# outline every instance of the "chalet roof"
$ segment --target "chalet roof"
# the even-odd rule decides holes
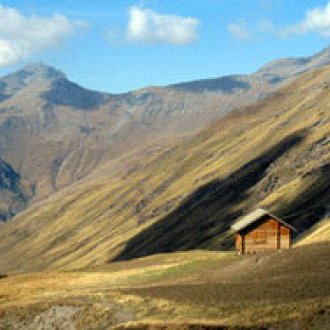
[[[266,215],[270,216],[270,217],[274,218],[285,226],[295,231],[297,230],[295,228],[284,221],[275,216],[266,210],[261,208],[258,208],[258,209],[239,219],[238,221],[233,224],[231,228],[236,232],[240,231],[261,218]]]

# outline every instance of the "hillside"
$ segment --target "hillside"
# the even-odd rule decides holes
[[[330,281],[328,267],[330,260],[330,245],[327,243],[296,248],[278,253],[270,253],[262,255],[238,256],[230,252],[218,252],[196,251],[156,255],[131,261],[113,263],[100,267],[73,272],[51,272],[11,275],[0,280],[0,329],[25,329],[30,330],[59,328],[83,330],[100,329],[172,330],[261,329],[306,329],[313,330],[328,329],[330,324]]]
[[[304,233],[302,238],[297,242],[297,246],[299,246],[313,244],[319,243],[326,242],[330,241],[330,217],[326,216],[322,221],[318,222],[305,233]]]
[[[80,180],[107,162],[126,155],[136,148],[143,148],[150,143],[155,147],[173,143],[177,138],[194,133],[201,128],[235,108],[250,104],[291,81],[305,72],[330,63],[330,49],[325,50],[308,58],[278,60],[268,64],[255,73],[248,75],[229,76],[184,83],[163,87],[147,87],[139,90],[117,95],[87,90],[71,81],[62,72],[41,63],[30,65],[0,79],[0,156],[15,172],[19,173],[26,187],[33,194],[26,194],[25,201],[18,208],[15,195],[6,196],[0,195],[2,214],[6,214],[3,219],[10,217],[21,210]]]
[[[330,90],[329,86],[330,68],[328,67],[307,74],[256,104],[233,111],[196,135],[167,148],[146,148],[103,164],[99,169],[78,183],[61,191],[17,216],[9,223],[0,228],[0,268],[4,271],[25,271],[47,269],[70,269],[97,265],[113,260],[120,260],[157,253],[199,248],[212,249],[232,249],[232,240],[228,231],[232,222],[239,216],[259,206],[265,207],[296,227],[299,235],[324,217],[328,210],[330,198],[330,141],[329,137],[330,127]]]

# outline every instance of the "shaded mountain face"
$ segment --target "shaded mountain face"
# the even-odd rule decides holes
[[[92,110],[98,107],[105,102],[109,98],[104,94],[90,91],[79,86],[79,85],[69,82],[67,79],[63,78],[61,79],[57,79],[52,82],[50,89],[42,94],[42,98],[47,102],[53,104],[57,106],[68,106],[73,109],[82,110]]]
[[[15,171],[9,164],[0,159],[0,194],[1,198],[0,203],[0,220],[4,221],[13,216],[25,208],[28,204],[29,199],[34,195],[32,190],[28,190],[21,181],[20,174]]]
[[[330,62],[330,50],[327,49],[309,58],[280,60],[270,63],[254,74],[222,77],[173,85],[165,87],[150,87],[118,95],[90,91],[72,82],[60,71],[41,63],[29,65],[18,71],[0,79],[0,157],[18,172],[29,189],[35,191],[30,203],[41,200],[55,192],[82,179],[107,162],[127,155],[150,144],[163,145],[188,134],[192,134],[234,109],[253,103],[307,71],[326,65]],[[9,201],[5,198],[9,208],[15,200]]]
[[[126,155],[104,162],[82,180],[57,192],[41,203],[36,203],[0,228],[0,268],[6,271],[15,270],[24,271],[48,269],[74,269],[101,264],[114,260],[124,260],[155,253],[194,249],[212,249],[221,250],[234,248],[230,227],[237,218],[259,207],[265,208],[297,228],[299,236],[328,215],[330,199],[330,68],[326,67],[306,74],[256,103],[230,112],[196,134],[165,148],[158,148],[147,144],[133,155]]]

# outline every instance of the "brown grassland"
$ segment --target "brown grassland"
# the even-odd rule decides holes
[[[246,328],[263,329],[268,327],[274,329],[327,329],[330,325],[330,243],[321,243],[268,254],[243,256],[238,256],[232,252],[218,252],[196,251],[157,255],[124,262],[117,262],[91,269],[67,272],[50,272],[14,274],[0,280],[0,329],[174,329],[217,329]]]

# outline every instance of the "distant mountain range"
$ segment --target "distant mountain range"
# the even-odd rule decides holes
[[[161,146],[170,144],[184,136],[196,133],[200,129],[234,109],[241,108],[263,98],[306,72],[322,67],[330,63],[330,49],[328,48],[312,57],[292,59],[282,59],[269,63],[253,74],[229,76],[177,84],[164,87],[148,87],[122,94],[111,94],[88,90],[68,80],[64,73],[42,63],[29,65],[0,79],[0,161],[0,219],[4,220],[11,217],[36,201],[40,201],[54,193],[88,176],[97,168],[108,162],[138,151],[148,145]]]

